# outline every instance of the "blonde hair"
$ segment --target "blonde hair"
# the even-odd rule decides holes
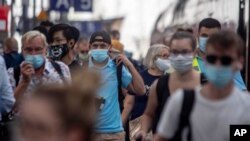
[[[161,54],[162,50],[162,49],[166,49],[169,50],[169,47],[163,44],[155,44],[153,45],[149,48],[144,60],[143,63],[147,68],[154,68],[156,67],[154,62],[156,58],[157,55]]]
[[[48,45],[46,38],[41,32],[37,31],[30,31],[26,33],[22,36],[22,41],[21,39],[22,43],[22,48],[23,46],[26,41],[31,41],[29,40],[33,39],[37,37],[41,37],[41,38],[43,41],[44,47],[47,47]]]

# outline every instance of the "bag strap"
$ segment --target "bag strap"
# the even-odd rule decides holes
[[[169,87],[167,86],[169,79],[169,74],[167,74],[159,78],[157,83],[156,90],[158,103],[159,103],[161,104],[163,100],[163,94],[167,94],[167,91],[169,91]]]
[[[62,70],[59,64],[56,62],[52,60],[50,60],[50,61],[52,65],[55,69],[59,75],[61,79],[65,82],[65,80],[64,76],[62,72]]]
[[[14,78],[16,82],[16,85],[17,87],[20,79],[20,66],[18,65],[17,67],[16,65],[13,69],[14,74]]]
[[[125,98],[125,97],[122,92],[122,71],[123,63],[119,63],[121,64],[117,65],[116,70],[117,68],[116,74],[117,72],[117,78],[118,84],[117,89],[118,87],[118,98],[120,110],[121,113],[123,109],[123,101]]]
[[[200,81],[201,85],[204,85],[207,81],[207,79],[204,73],[200,73]]]
[[[190,141],[192,140],[191,133],[190,116],[190,115],[192,111],[195,99],[195,91],[193,90],[184,90],[183,92],[184,96],[182,104],[182,107],[179,119],[179,124],[176,132],[174,136],[170,141],[181,141],[182,133],[183,129],[186,127],[188,127],[188,133],[187,137],[188,141]]]

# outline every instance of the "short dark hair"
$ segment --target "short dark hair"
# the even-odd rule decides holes
[[[43,26],[39,25],[41,26],[37,26],[32,29],[40,32],[45,35],[45,36],[48,41],[48,33],[47,29]]]
[[[69,41],[69,40],[74,39],[76,43],[79,38],[80,34],[80,33],[78,29],[73,26],[71,26],[67,24],[57,24],[53,26],[52,26],[49,31],[48,33],[49,39],[49,43],[53,42],[53,37],[54,33],[59,31],[63,31],[63,34],[65,38]]]
[[[221,49],[235,48],[237,50],[237,54],[238,56],[242,56],[243,55],[244,45],[244,44],[241,38],[234,32],[227,30],[222,30],[222,31],[212,34],[209,38],[206,45],[206,49],[208,46],[212,46],[216,49],[220,48]]]
[[[120,32],[117,30],[112,30],[110,34],[113,38],[114,37],[119,36],[120,38]]]
[[[217,28],[221,29],[221,25],[219,21],[213,18],[207,18],[203,19],[202,21],[200,21],[198,30],[199,32],[202,27],[211,28]]]
[[[40,24],[40,26],[47,26],[52,27],[54,24],[51,22],[47,20],[46,21],[42,21]]]
[[[189,32],[183,31],[179,31],[175,33],[170,40],[170,47],[172,44],[173,40],[188,39],[190,40],[190,44],[191,44],[193,52],[196,48],[196,40],[194,36],[194,35]]]

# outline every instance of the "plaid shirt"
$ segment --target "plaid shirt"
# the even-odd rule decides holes
[[[34,76],[32,76],[31,80],[24,94],[24,96],[29,96],[29,93],[37,87],[37,86],[47,84],[55,84],[53,83],[63,84],[64,81],[62,79],[59,74],[53,66],[51,62],[47,59],[45,61],[45,66],[44,71],[42,77],[38,78]],[[61,68],[62,73],[65,80],[66,81],[71,81],[71,77],[70,72],[68,66],[61,62],[57,61],[56,62]],[[16,88],[16,81],[14,77],[14,70],[15,69],[11,68],[7,70],[10,77],[10,80],[13,90]],[[20,82],[22,81],[22,77],[20,73]]]

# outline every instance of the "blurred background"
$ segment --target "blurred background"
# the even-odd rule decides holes
[[[5,37],[14,36],[19,42],[19,46],[21,36],[27,31],[38,25],[42,21],[48,20],[57,23],[69,23],[77,27],[81,32],[81,36],[88,38],[92,32],[99,30],[108,30],[106,31],[117,30],[121,32],[121,42],[125,45],[125,49],[133,54],[133,58],[140,59],[144,57],[148,47],[153,43],[162,43],[167,44],[170,36],[174,32],[179,28],[188,29],[192,29],[195,35],[197,31],[197,23],[199,23],[202,18],[211,17],[218,19],[222,24],[224,28],[229,28],[232,30],[237,31],[246,43],[245,53],[245,67],[242,73],[246,82],[250,81],[249,78],[249,35],[249,0],[0,0],[0,44]]]

